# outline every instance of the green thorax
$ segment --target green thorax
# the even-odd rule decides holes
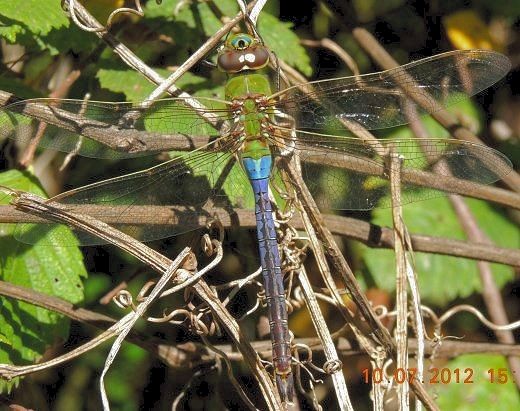
[[[239,120],[243,123],[245,138],[245,143],[243,149],[243,155],[249,157],[257,159],[270,153],[269,147],[262,135],[262,129],[261,125],[265,118],[265,112],[258,111],[258,105],[255,99],[260,96],[269,96],[271,93],[271,89],[267,75],[254,73],[252,74],[243,74],[233,76],[228,82],[225,89],[225,93],[226,99],[230,101],[239,100],[243,103],[242,112]]]
[[[253,95],[262,95],[267,96],[271,95],[271,89],[268,77],[263,74],[254,73],[248,74],[233,75],[227,83],[225,89],[225,98],[230,101],[238,98],[241,99]]]

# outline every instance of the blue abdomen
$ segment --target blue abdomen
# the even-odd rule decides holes
[[[249,179],[251,180],[268,179],[270,176],[272,164],[272,159],[271,155],[265,155],[257,159],[249,157],[243,157],[242,162]]]
[[[292,389],[291,360],[291,353],[290,349],[291,339],[288,327],[288,317],[283,279],[281,268],[281,262],[276,235],[276,229],[273,217],[272,205],[269,196],[268,188],[269,178],[250,179],[253,188],[255,199],[255,210],[258,241],[263,280],[268,309],[269,320],[273,350],[273,363],[277,380],[282,381],[289,391],[281,393],[282,396],[292,397],[292,393],[288,392]],[[261,163],[256,162],[257,168],[247,174],[259,175]]]

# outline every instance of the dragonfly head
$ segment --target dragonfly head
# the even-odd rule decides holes
[[[269,53],[267,49],[260,40],[246,33],[238,33],[230,36],[219,51],[217,61],[217,65],[220,70],[229,73],[237,73],[246,70],[258,70],[267,66],[269,62]]]

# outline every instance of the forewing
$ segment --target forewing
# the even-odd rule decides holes
[[[505,75],[510,70],[510,63],[507,57],[499,53],[486,50],[459,50],[441,54],[414,62],[386,71],[353,77],[345,77],[313,82],[294,86],[275,94],[273,100],[282,111],[288,113],[296,119],[297,129],[345,129],[340,120],[354,121],[369,129],[380,129],[405,124],[409,121],[403,111],[403,105],[407,96],[423,102],[420,108],[422,113],[431,113],[439,110],[438,102],[445,105],[453,104],[460,100],[486,89]]]
[[[207,143],[211,138],[219,135],[217,130],[228,117],[227,102],[206,98],[191,101],[197,104],[196,108],[187,106],[186,99],[178,98],[172,98],[155,101],[151,106],[142,106],[142,104],[125,102],[117,103],[74,100],[44,99],[35,99],[19,101],[0,108],[0,137],[7,137],[25,144],[37,135],[42,134],[39,146],[89,157],[100,158],[123,158],[154,154],[161,151],[188,149]]]

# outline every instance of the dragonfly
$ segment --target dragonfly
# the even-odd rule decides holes
[[[200,145],[188,151],[175,150],[172,159],[145,170],[97,182],[62,193],[47,200],[67,206],[98,206],[96,216],[142,241],[159,239],[200,228],[202,216],[209,217],[215,206],[237,206],[254,209],[259,253],[271,334],[274,377],[282,401],[291,401],[294,394],[290,334],[280,251],[273,214],[280,182],[285,182],[288,192],[291,186],[282,173],[282,163],[297,159],[301,165],[302,176],[321,210],[368,210],[385,204],[389,188],[384,150],[391,144],[403,159],[403,172],[411,170],[411,177],[403,183],[403,203],[427,199],[435,193],[413,178],[415,172],[431,176],[434,180],[453,179],[464,184],[492,184],[511,171],[512,165],[502,153],[483,145],[449,139],[367,140],[345,135],[345,124],[355,124],[373,130],[403,125],[410,121],[404,107],[414,95],[428,102],[418,107],[418,116],[436,111],[438,101],[455,102],[486,89],[506,74],[511,66],[507,57],[493,51],[463,50],[448,52],[378,73],[316,81],[279,88],[272,85],[269,64],[274,60],[271,51],[256,34],[244,32],[230,35],[218,51],[217,67],[229,76],[223,98],[197,98],[173,97],[146,104],[125,102],[118,103],[74,100],[38,99],[15,101],[0,110],[0,135],[24,142],[31,138],[43,120],[46,124],[45,132],[39,144],[44,147],[94,158],[127,158],[143,154],[134,144],[145,146],[149,155],[168,146],[178,149],[195,141]],[[35,243],[43,238],[52,243],[60,233],[56,223],[43,224],[18,224],[15,236],[20,242]],[[163,207],[178,210],[179,219],[166,225],[152,222]],[[102,243],[93,236],[77,232],[79,243],[88,245]],[[109,144],[121,137],[132,144]]]

